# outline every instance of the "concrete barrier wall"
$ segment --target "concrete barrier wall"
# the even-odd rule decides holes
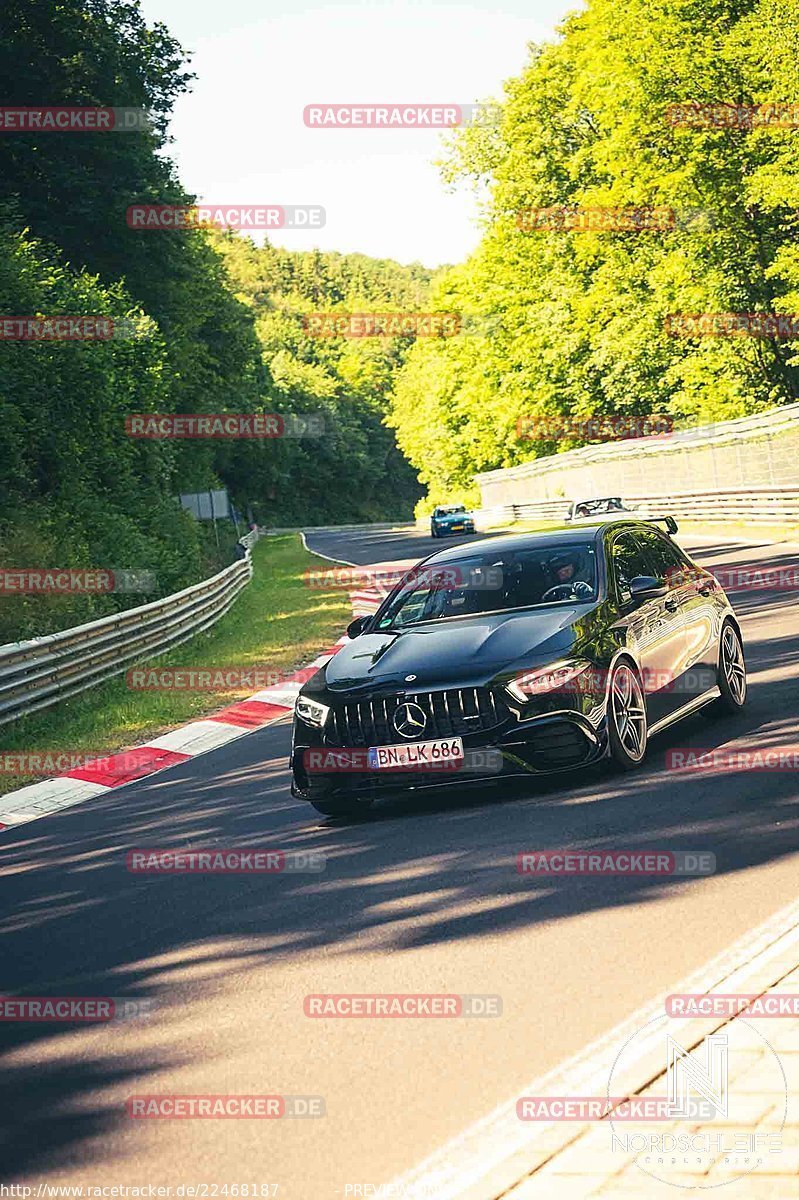
[[[667,497],[677,492],[683,493],[794,487],[799,486],[799,403],[752,417],[691,429],[674,434],[587,446],[573,451],[531,461],[516,467],[476,475],[481,491],[483,508],[564,498],[568,500],[594,495]]]

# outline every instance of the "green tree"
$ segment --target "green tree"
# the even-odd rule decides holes
[[[485,235],[476,253],[441,284],[441,298],[465,311],[491,311],[501,324],[476,350],[454,338],[440,345],[415,345],[396,381],[392,409],[399,445],[440,498],[454,487],[465,488],[473,471],[508,465],[578,445],[577,423],[596,417],[670,413],[676,425],[730,418],[798,398],[798,361],[789,343],[747,338],[673,337],[665,330],[668,314],[707,312],[796,311],[799,303],[796,205],[797,157],[795,130],[772,127],[747,129],[677,127],[668,119],[669,106],[686,102],[755,106],[796,101],[799,12],[788,0],[669,0],[654,7],[643,0],[590,0],[585,10],[566,19],[556,42],[533,48],[525,72],[508,84],[498,129],[468,128],[458,134],[443,169],[446,182],[470,182],[484,199]],[[617,232],[525,230],[523,216],[532,209],[641,208],[670,209],[679,215],[675,229]],[[424,392],[434,397],[435,422],[416,411]]]

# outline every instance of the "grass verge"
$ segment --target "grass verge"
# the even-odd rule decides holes
[[[197,667],[256,668],[285,675],[306,664],[340,636],[352,615],[348,595],[343,589],[309,589],[303,576],[307,568],[319,566],[321,559],[305,550],[298,535],[263,537],[253,550],[254,578],[242,592],[231,610],[210,630],[196,635],[191,641],[169,653],[148,661],[148,665],[159,667]],[[239,691],[189,692],[131,690],[124,674],[44,711],[0,727],[0,752],[54,751],[86,755],[111,753],[139,744],[191,720],[201,718],[252,693],[252,686]],[[0,773],[0,795],[42,777]]]

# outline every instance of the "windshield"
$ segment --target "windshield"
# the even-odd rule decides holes
[[[413,569],[378,622],[377,629],[400,629],[420,623],[513,609],[589,602],[596,599],[596,553],[593,544],[563,542],[547,544],[500,553],[487,551],[452,564],[431,564]]]
[[[464,513],[466,510],[464,505],[453,505],[451,506],[443,506],[436,509],[435,514],[437,516],[443,516]]]
[[[577,515],[590,515],[601,514],[616,511],[623,510],[623,506],[620,498],[615,497],[611,498],[603,498],[584,501],[579,502],[575,507]]]

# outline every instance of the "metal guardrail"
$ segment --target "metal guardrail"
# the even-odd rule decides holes
[[[696,521],[729,522],[740,524],[799,524],[799,487],[787,488],[753,488],[742,490],[682,493],[675,493],[665,497],[629,496],[629,503],[635,504],[643,516],[647,513],[667,512],[679,519]]]
[[[643,495],[628,495],[623,497],[623,504],[634,507],[637,515],[644,516],[668,513],[679,519],[697,521],[728,522],[742,524],[766,524],[799,523],[799,487],[787,488],[754,488],[737,490],[673,493],[661,496]],[[565,519],[569,506],[567,498],[502,505],[475,510],[475,522],[493,523],[506,520],[535,519],[559,521]]]
[[[210,578],[159,600],[54,634],[0,646],[0,725],[54,704],[123,672],[129,664],[142,658],[162,654],[211,626],[230,609],[239,593],[252,579],[251,548],[259,536],[256,530],[240,539],[247,549],[247,555]]]

